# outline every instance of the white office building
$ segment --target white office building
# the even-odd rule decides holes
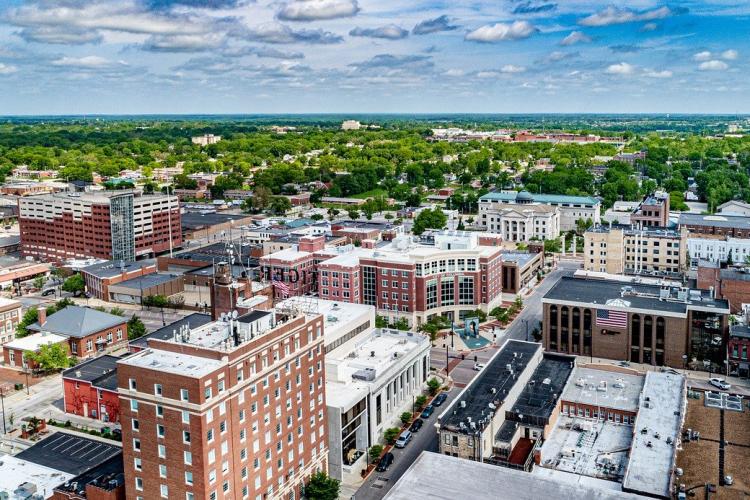
[[[732,263],[743,263],[750,253],[750,239],[726,237],[722,238],[710,238],[710,237],[698,238],[688,237],[687,240],[687,249],[690,259],[690,263],[691,267],[696,267],[699,260],[703,260],[714,262],[725,262],[731,254]]]

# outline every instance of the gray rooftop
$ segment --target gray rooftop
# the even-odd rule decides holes
[[[181,215],[181,225],[183,229],[188,229],[192,230],[204,228],[210,226],[227,223],[231,221],[243,220],[248,218],[248,215],[211,213],[193,212],[186,212]],[[238,235],[239,233],[239,226],[237,226]]]
[[[47,317],[46,321],[42,327],[38,322],[26,327],[32,331],[44,331],[70,337],[82,338],[89,335],[127,322],[127,318],[103,312],[90,308],[71,305]]]
[[[174,336],[174,332],[179,330],[184,325],[188,325],[191,330],[198,327],[206,324],[212,321],[209,314],[193,313],[179,320],[169,324],[159,329],[130,341],[129,345],[145,349],[148,345],[148,339],[171,340]]]
[[[576,367],[570,378],[570,382],[563,392],[562,399],[564,401],[633,412],[637,411],[640,396],[645,378],[641,375],[630,374],[594,368]]]
[[[62,375],[64,378],[87,382],[95,386],[111,390],[116,390],[117,386],[116,373],[116,364],[121,358],[117,356],[107,355],[103,355],[83,362],[71,368],[64,371]]]
[[[579,482],[564,481],[512,469],[449,456],[423,451],[393,487],[385,496],[383,500],[450,500],[463,499],[482,500],[486,499],[503,500],[575,499],[600,500],[634,500],[641,497],[615,490],[605,489],[583,481]]]
[[[524,266],[531,261],[535,259],[538,255],[537,253],[505,251],[501,251],[502,258],[503,262],[514,262],[520,267]]]
[[[72,474],[80,474],[97,466],[114,456],[122,453],[121,448],[117,445],[63,432],[56,432],[16,455],[17,458]]]
[[[667,498],[671,496],[671,481],[678,443],[685,412],[685,398],[686,382],[683,375],[659,372],[647,372],[634,427],[634,435],[628,463],[623,480],[623,490]]]
[[[750,229],[750,217],[737,215],[721,214],[710,215],[704,214],[681,213],[679,219],[679,225],[711,226],[727,228],[742,229]]]
[[[515,384],[519,374],[525,370],[529,362],[537,352],[541,350],[541,344],[513,340],[509,340],[504,345],[493,357],[486,366],[472,382],[454,401],[441,417],[440,425],[458,431],[460,424],[470,417],[474,421],[478,422],[483,415],[487,417],[489,404],[498,401],[502,402],[507,394]],[[508,372],[507,365],[512,365],[513,373]],[[465,406],[461,407],[461,402],[465,402]]]
[[[730,336],[735,337],[750,338],[750,328],[746,325],[730,325]]]
[[[629,310],[634,309],[651,310],[682,315],[686,314],[688,309],[700,307],[728,313],[729,309],[728,300],[712,298],[708,290],[690,290],[683,301],[677,298],[678,289],[670,287],[668,298],[663,300],[659,297],[662,287],[658,285],[626,283],[620,281],[564,276],[544,296],[543,301],[576,302],[586,304],[606,306]],[[695,291],[695,295],[690,294]]]
[[[117,283],[116,285],[110,285],[110,287],[137,289],[145,289],[171,282],[178,279],[182,279],[182,276],[175,274],[163,274],[153,273],[137,277]]]
[[[105,278],[119,276],[125,272],[130,272],[141,269],[146,267],[155,265],[155,261],[151,259],[132,262],[124,262],[112,260],[107,261],[82,268],[82,271],[97,277],[100,278]]]
[[[575,357],[559,354],[545,353],[543,358],[532,374],[529,382],[525,387],[510,410],[511,414],[522,416],[523,421],[536,420],[544,422],[548,420],[566,384],[575,364]]]

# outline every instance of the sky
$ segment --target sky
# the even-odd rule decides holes
[[[291,113],[750,113],[750,0],[624,1],[613,3],[587,0],[0,0],[0,115],[98,114]]]

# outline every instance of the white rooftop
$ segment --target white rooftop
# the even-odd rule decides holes
[[[623,488],[656,496],[670,497],[670,480],[675,461],[676,450],[685,413],[685,380],[682,375],[660,372],[647,372],[634,428],[634,437],[629,461],[623,481]]]
[[[20,307],[22,306],[21,302],[17,301],[18,300],[9,299],[4,297],[0,297],[0,308],[11,306]]]
[[[273,253],[262,257],[261,259],[272,259],[288,261],[294,261],[313,255],[309,252],[299,251],[297,246],[290,247]]]
[[[26,499],[27,496],[15,493],[19,486],[25,483],[30,483],[36,486],[36,492],[46,498],[50,498],[55,487],[75,477],[71,474],[23,460],[10,455],[0,456],[0,498],[6,493],[9,500],[17,500]]]
[[[601,369],[580,367],[576,367],[572,373],[561,399],[565,401],[634,412],[638,409],[640,395],[643,387],[644,379],[642,375],[627,374]]]
[[[585,482],[575,484],[549,477],[426,451],[423,451],[393,487],[385,496],[383,500],[428,500],[482,499],[507,500],[571,499],[578,498],[589,500],[634,500],[641,497],[601,487]]]
[[[161,350],[147,349],[123,359],[117,363],[119,364],[162,371],[181,375],[194,378],[200,378],[209,374],[221,367],[224,366],[224,362],[207,358]]]
[[[352,347],[334,350],[326,355],[326,398],[329,406],[347,406],[364,387],[364,393],[371,384],[378,388],[386,380],[390,380],[391,372],[400,368],[404,363],[411,362],[430,347],[429,339],[420,334],[389,329],[377,329],[362,337]]]
[[[42,345],[55,344],[67,341],[67,337],[51,333],[44,332],[40,332],[20,338],[17,338],[10,342],[4,344],[4,347],[9,348],[26,351],[37,351]]]

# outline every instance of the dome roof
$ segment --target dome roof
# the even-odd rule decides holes
[[[532,202],[533,200],[533,196],[527,191],[524,190],[517,193],[516,198],[515,197],[516,202]]]

